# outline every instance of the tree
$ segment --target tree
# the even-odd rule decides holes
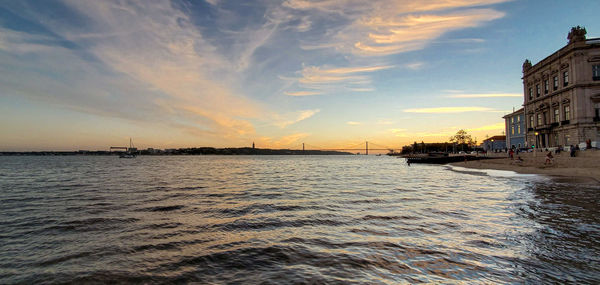
[[[467,132],[462,129],[458,131],[454,136],[450,137],[450,142],[454,142],[458,144],[467,144],[469,145],[473,144],[473,140],[471,136],[472,135],[467,134]]]

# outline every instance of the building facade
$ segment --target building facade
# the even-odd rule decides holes
[[[579,27],[573,27],[568,35],[569,44],[534,65],[529,60],[525,60],[523,68],[524,102],[524,112],[526,128],[525,144],[539,148],[574,145],[588,140],[595,141],[600,141],[600,38],[586,39],[586,29]]]
[[[526,148],[525,140],[526,132],[525,124],[524,107],[514,112],[503,117],[505,120],[506,147],[506,148],[511,149],[522,148]]]
[[[492,152],[497,151],[505,150],[507,148],[506,141],[506,136],[493,136],[484,140],[482,146],[484,151]]]

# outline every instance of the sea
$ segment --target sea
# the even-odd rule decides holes
[[[405,159],[383,156],[139,156],[134,159],[123,159],[113,156],[0,156],[0,284],[101,284],[110,283],[175,284],[186,283],[209,284],[407,284],[430,283],[457,284],[596,284],[600,283],[600,185],[592,183],[502,171],[476,170],[439,165],[406,164]]]

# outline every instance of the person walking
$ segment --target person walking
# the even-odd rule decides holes
[[[546,156],[546,159],[544,165],[551,164],[549,165],[553,164],[553,157],[551,151],[549,151]]]

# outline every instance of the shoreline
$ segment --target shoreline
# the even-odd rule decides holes
[[[536,157],[531,153],[521,154],[522,163],[515,163],[515,161],[508,158],[449,163],[448,165],[473,169],[483,169],[511,171],[522,174],[535,174],[549,176],[560,179],[572,179],[585,181],[600,184],[600,161],[597,156],[599,156],[600,152],[595,151],[578,157],[569,157],[567,153],[560,154],[556,154],[553,164],[549,165],[545,165],[545,154],[538,152]]]

